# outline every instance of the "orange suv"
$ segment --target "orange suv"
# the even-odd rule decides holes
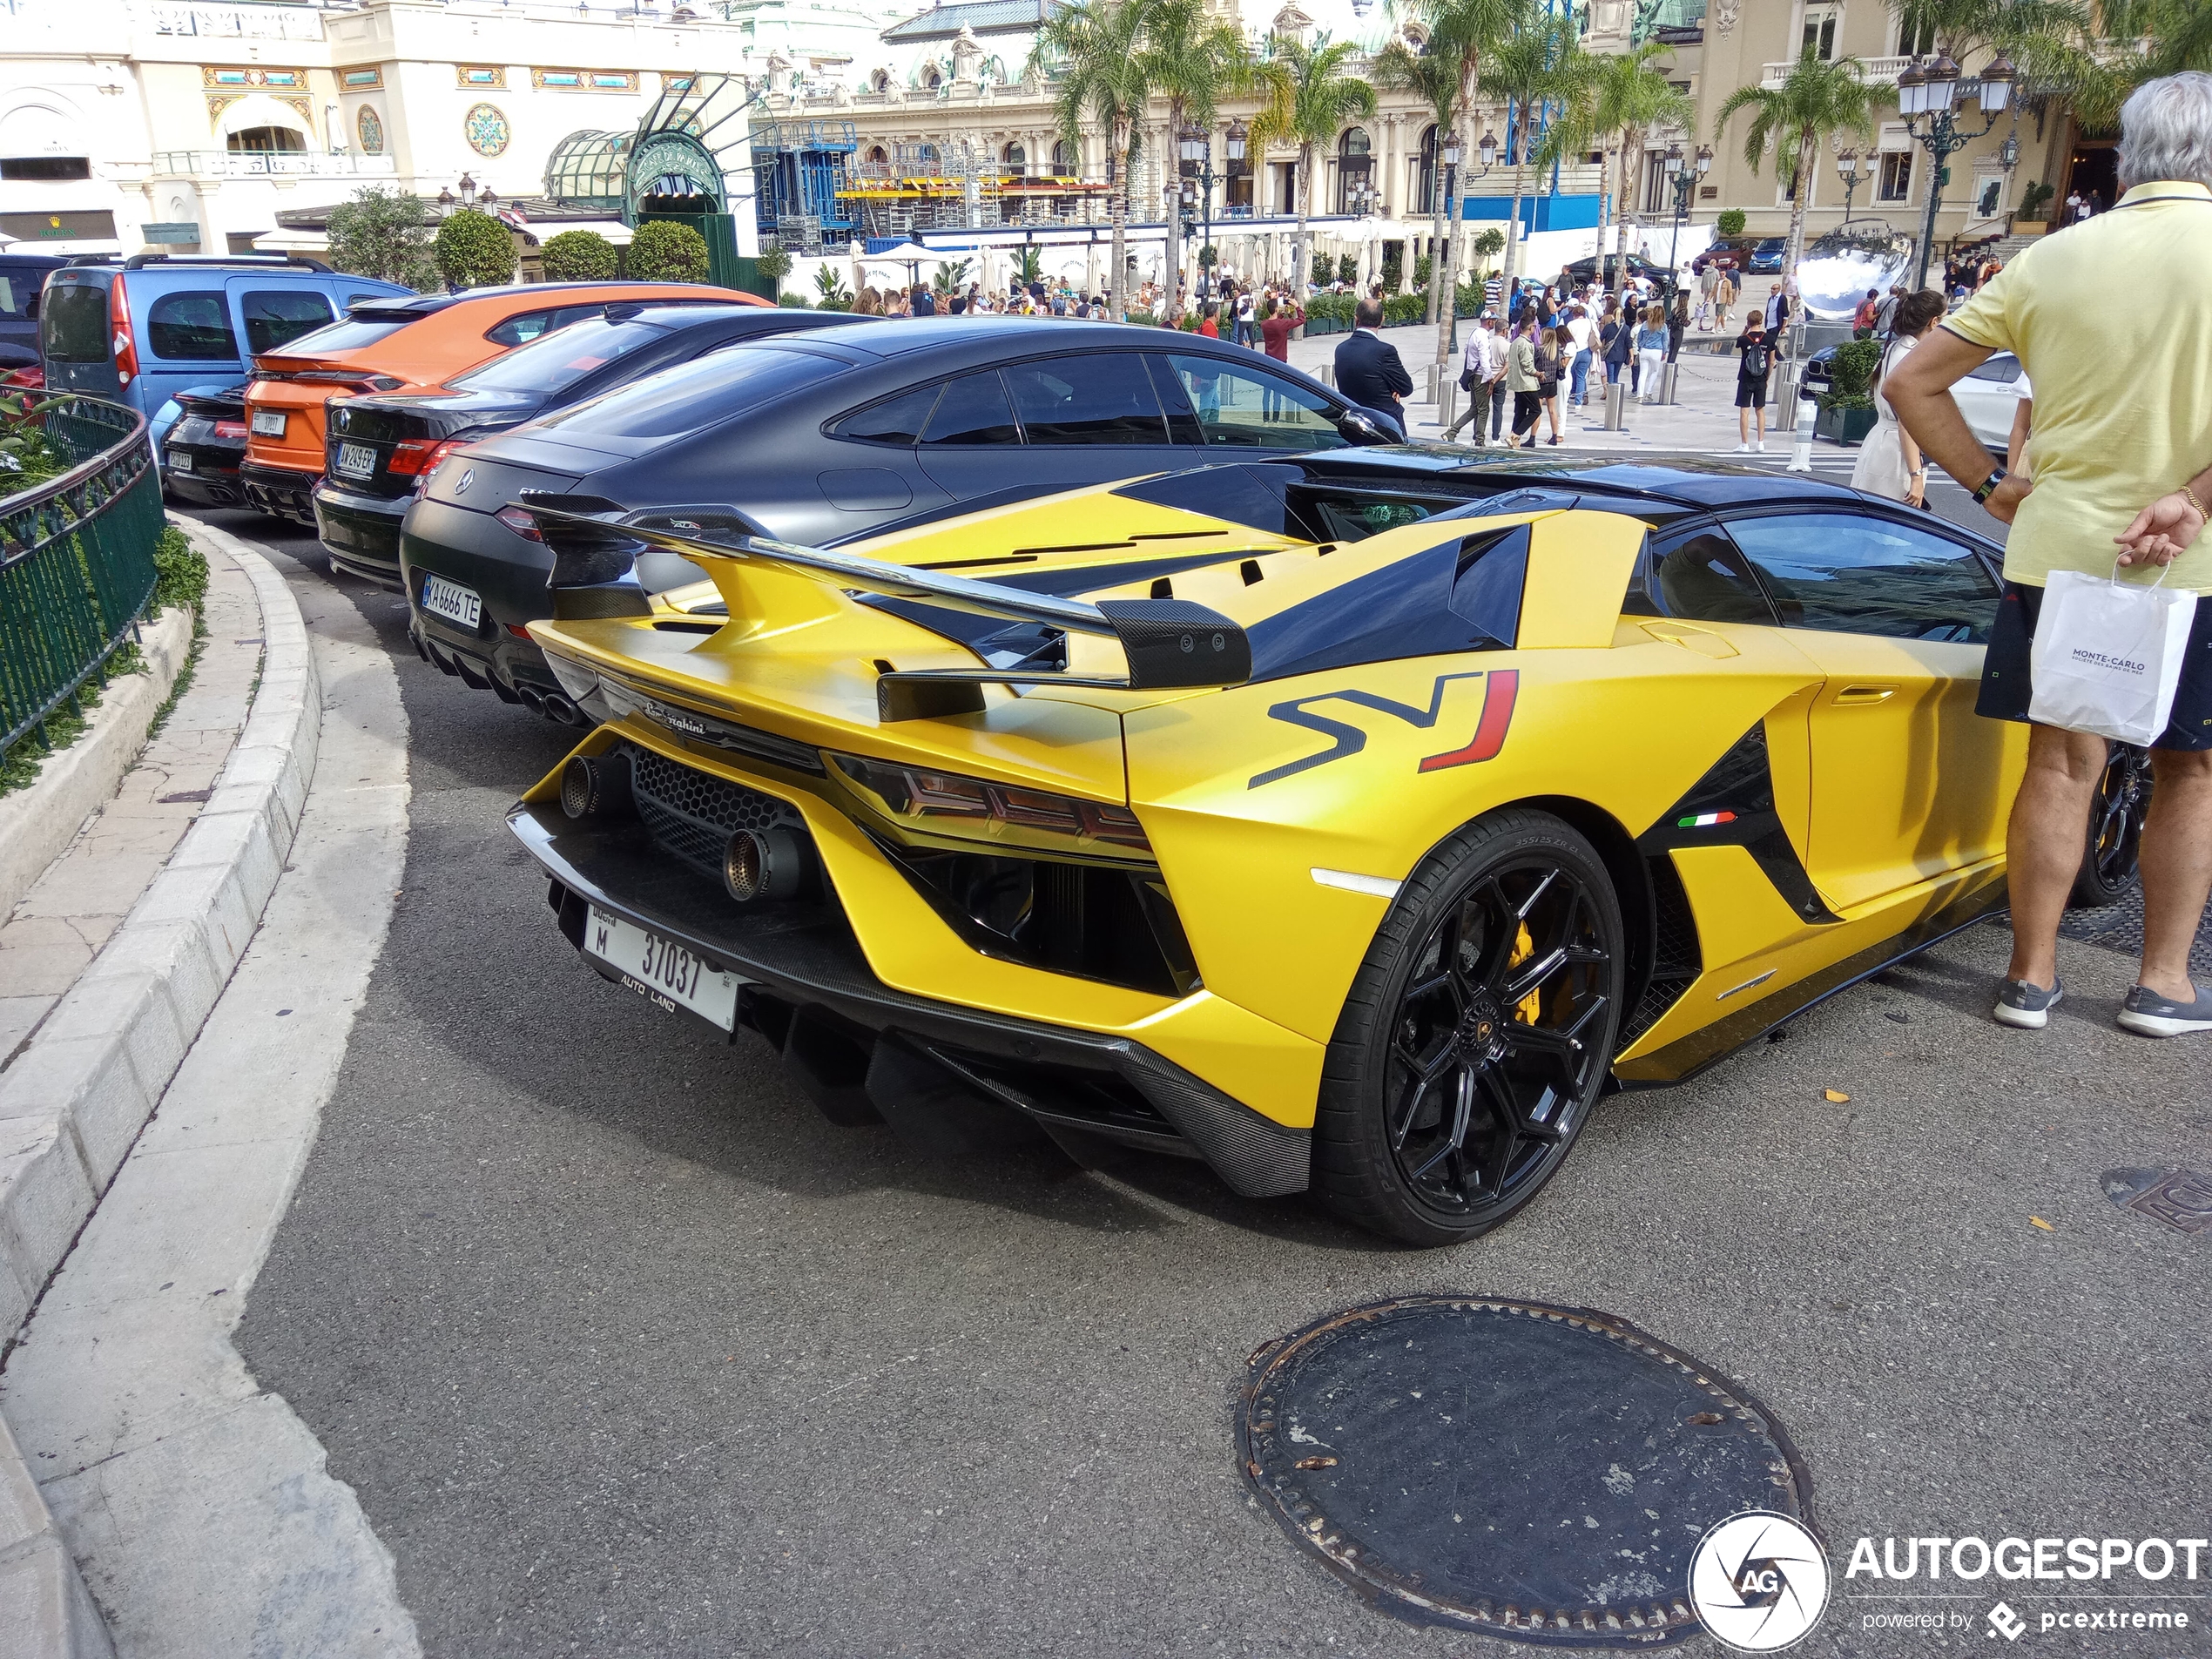
[[[283,350],[256,355],[246,396],[248,447],[239,473],[243,493],[251,505],[313,528],[316,523],[311,494],[326,465],[326,404],[354,393],[427,390],[513,347],[621,301],[767,304],[755,296],[703,284],[658,282],[586,282],[524,285],[356,303],[343,320],[290,341]]]

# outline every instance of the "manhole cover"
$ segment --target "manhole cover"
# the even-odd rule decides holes
[[[1476,1629],[1526,1642],[1586,1646],[1644,1646],[1682,1641],[1701,1629],[1686,1597],[1691,1557],[1704,1533],[1733,1514],[1763,1509],[1810,1522],[1810,1480],[1785,1433],[1757,1403],[1697,1362],[1608,1314],[1504,1299],[1413,1296],[1333,1314],[1255,1356],[1238,1421],[1244,1470],[1262,1501],[1298,1542],[1383,1609],[1413,1622]]]
[[[2212,1233],[2212,1179],[2195,1171],[2184,1170],[2117,1170],[2106,1172],[2101,1180],[2102,1188],[2115,1204],[2186,1233]]]

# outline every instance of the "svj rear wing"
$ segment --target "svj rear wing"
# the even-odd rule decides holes
[[[1084,600],[1037,593],[946,572],[913,568],[847,552],[803,546],[745,533],[702,530],[691,533],[625,522],[617,512],[578,512],[525,494],[523,502],[556,559],[550,580],[557,618],[624,614],[631,605],[606,603],[630,589],[642,611],[644,597],[631,572],[638,555],[651,548],[701,563],[712,575],[718,563],[788,572],[843,590],[921,603],[990,618],[1107,637],[1119,643],[1129,665],[1125,678],[1082,677],[1027,667],[921,670],[883,672],[878,682],[878,718],[889,722],[981,711],[983,685],[1046,685],[1139,690],[1205,688],[1241,684],[1251,675],[1251,645],[1240,625],[1203,604],[1170,598]]]

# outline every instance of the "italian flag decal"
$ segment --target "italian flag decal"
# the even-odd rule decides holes
[[[1737,815],[1730,810],[1685,817],[1678,819],[1677,826],[1683,828],[1699,828],[1720,826],[1734,822]]]

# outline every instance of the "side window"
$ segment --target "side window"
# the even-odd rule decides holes
[[[1141,357],[1136,353],[1089,353],[1012,365],[1003,371],[1028,442],[1034,444],[1158,445],[1170,442],[1160,407]]]
[[[899,447],[910,447],[918,442],[924,425],[938,399],[942,383],[934,383],[882,401],[844,417],[831,428],[831,436]]]
[[[1990,357],[1969,371],[1969,378],[2006,384],[2016,383],[2021,374],[2021,364],[2016,356],[2009,353],[2001,353]]]
[[[249,355],[279,350],[286,344],[334,320],[329,300],[322,293],[308,290],[246,291],[241,300]]]
[[[1655,542],[1650,549],[1649,596],[1661,615],[1684,620],[1773,625],[1776,619],[1744,556],[1727,535],[1711,528],[1679,532]]]
[[[949,380],[925,428],[921,441],[924,448],[939,446],[1015,445],[1022,441],[1006,392],[996,370],[988,370]]]
[[[358,293],[347,294],[343,300],[343,307],[348,309],[355,304],[379,300],[395,297],[381,293]]]
[[[147,328],[152,354],[165,360],[235,361],[239,355],[224,293],[218,290],[169,293],[155,301],[150,310]]]
[[[1794,514],[1735,521],[1729,525],[1735,540],[1766,581],[1785,626],[1903,638],[1986,643],[2000,593],[1978,555],[1963,544],[1881,518],[1837,514]]]
[[[1196,415],[1202,442],[1209,446],[1302,451],[1346,447],[1346,442],[1338,430],[1332,405],[1319,395],[1287,380],[1207,356],[1169,354],[1165,361]]]
[[[569,306],[516,314],[489,328],[483,336],[488,341],[509,347],[525,343],[585,317],[604,314],[606,301],[594,304]]]

